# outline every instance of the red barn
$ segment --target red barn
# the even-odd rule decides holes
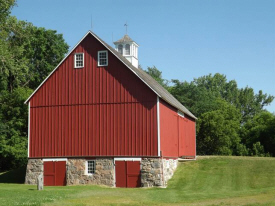
[[[138,67],[138,45],[127,35],[115,42],[116,50],[110,46],[93,33],[89,31],[72,50],[48,76],[26,101],[29,106],[28,160],[26,179],[26,184],[36,184],[37,175],[44,174],[44,185],[102,184],[112,186],[122,187],[157,186],[165,186],[168,180],[173,174],[179,157],[196,158],[195,121],[196,117],[181,104],[167,91],[151,77]]]

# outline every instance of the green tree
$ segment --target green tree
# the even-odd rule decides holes
[[[3,170],[22,166],[26,163],[27,159],[27,111],[27,107],[24,103],[27,97],[31,94],[32,90],[28,88],[23,88],[19,87],[14,89],[12,93],[7,92],[9,91],[2,92],[0,99],[1,104],[0,105],[0,126],[1,130],[0,135],[0,171]]]
[[[14,0],[0,0],[0,24],[4,24],[6,20],[6,19],[9,15],[12,8],[15,4],[16,1]]]
[[[203,113],[197,123],[198,132],[197,137],[197,149],[199,154],[213,155],[232,155],[232,154],[236,155],[236,151],[239,144],[241,140],[238,134],[240,122],[240,114],[236,108],[224,100],[222,99],[215,99],[215,105],[216,109],[208,112]]]
[[[55,67],[62,59],[68,51],[68,46],[65,42],[61,34],[57,34],[55,30],[47,30],[44,28],[38,28],[27,22],[17,20],[15,17],[7,16],[0,25],[0,170],[4,170],[24,165],[27,159],[27,106],[23,103],[31,93]],[[0,5],[1,10],[2,5]]]
[[[255,156],[263,155],[267,153],[272,156],[275,156],[275,115],[271,113],[266,111],[262,111],[262,112],[256,115],[251,119],[250,119],[245,123],[241,129],[241,136],[243,141],[248,147],[252,149],[251,154],[252,155],[257,155]]]
[[[168,85],[169,81],[165,79],[162,78],[162,72],[158,70],[155,66],[151,67],[147,67],[147,70],[144,71],[149,74],[152,77],[161,85],[165,88],[168,89]]]
[[[239,114],[239,120],[237,136],[240,136],[240,131],[249,133],[252,128],[248,128],[245,130],[240,130],[247,122],[259,114],[264,111],[264,106],[268,105],[273,101],[274,97],[270,95],[264,94],[261,90],[255,94],[253,89],[249,87],[239,89],[235,80],[228,81],[225,75],[217,74],[214,75],[211,74],[197,78],[190,82],[181,82],[178,80],[172,80],[173,85],[168,89],[172,94],[196,116],[199,118],[198,122],[205,124],[205,120],[210,124],[210,118],[212,116],[211,125],[212,129],[216,123],[217,128],[212,130],[210,128],[204,127],[199,128],[197,124],[197,132],[198,146],[200,142],[206,145],[205,139],[209,143],[207,147],[201,147],[199,152],[209,154],[215,150],[209,151],[211,139],[215,142],[218,136],[221,137],[219,132],[227,130],[219,130],[218,126],[222,127],[223,117],[226,114],[220,115],[226,111],[217,110],[216,101],[223,100],[232,106]],[[255,142],[259,141],[263,147],[265,151],[273,155],[275,154],[269,151],[275,150],[275,148],[269,139],[269,144],[265,144],[267,138],[263,139],[256,138],[256,141],[249,142],[244,140],[233,149],[231,154],[241,155],[258,154],[262,152],[261,146]],[[242,135],[241,138],[248,138],[250,135]],[[263,131],[269,131],[268,128],[264,128]],[[270,144],[271,148],[267,148]]]
[[[14,17],[9,17],[6,22],[6,26],[1,35],[3,40],[8,43],[2,52],[6,52],[5,59],[3,59],[4,64],[2,66],[2,87],[6,86],[8,90],[12,91],[12,89],[18,86],[27,86],[33,89],[37,87],[63,58],[68,51],[69,46],[64,41],[62,34],[58,34],[53,30],[47,30],[44,28],[39,28],[34,26],[30,23],[23,21],[19,21]]]
[[[187,108],[196,116],[199,117],[204,113],[213,110],[215,106],[214,102],[216,98],[216,96],[205,88],[206,87],[199,87],[193,82],[189,83],[185,81],[186,82],[181,82],[178,80],[172,80],[173,86],[171,86],[169,90],[174,97]]]
[[[257,94],[255,94],[253,89],[249,87],[245,87],[244,90],[242,87],[239,92],[239,98],[238,96],[239,101],[237,105],[237,106],[240,110],[242,114],[242,123],[244,123],[248,121],[248,120],[252,118],[256,115],[263,111],[264,106],[266,106],[270,104],[273,101],[274,97],[270,95],[264,94],[263,93],[261,89]]]

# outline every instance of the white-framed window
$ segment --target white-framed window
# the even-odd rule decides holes
[[[74,56],[74,68],[83,68],[84,66],[84,53],[75,53]]]
[[[121,45],[118,45],[118,51],[122,56],[123,54],[123,45],[119,44]]]
[[[178,111],[178,115],[183,118],[184,118],[184,113],[180,111]]]
[[[98,66],[108,66],[108,52],[106,51],[98,51]]]
[[[130,55],[130,45],[128,44],[126,44],[125,49],[125,55]]]
[[[95,165],[95,160],[87,160],[86,163],[86,173],[87,175],[91,175],[95,173],[96,163]]]

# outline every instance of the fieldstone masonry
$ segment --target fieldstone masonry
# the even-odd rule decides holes
[[[68,159],[67,164],[67,185],[71,185],[92,184],[112,186],[116,185],[115,184],[114,171],[114,166],[113,159],[96,159],[96,163],[95,174],[91,175],[86,175],[85,172],[85,165],[86,159]]]
[[[161,159],[157,158],[143,158],[141,161],[141,186],[144,187],[163,186],[163,179]]]
[[[171,179],[176,169],[178,164],[178,160],[176,159],[164,159],[162,160],[163,166],[163,171],[165,186],[167,185],[169,179]]]
[[[166,187],[167,185],[168,180],[172,177],[174,172],[177,167],[177,160],[169,159],[169,160],[157,158],[143,158],[141,162],[141,186],[144,187],[150,187],[157,186]]]
[[[87,184],[106,185],[111,187],[115,186],[115,175],[114,160],[111,158],[97,158],[95,164],[96,162],[95,174],[89,175],[85,174],[85,169],[86,159],[67,159],[67,170],[66,175],[67,181],[67,185],[83,185]],[[177,167],[178,160],[176,159],[146,158],[141,159],[141,187],[150,187],[157,186],[166,187],[168,181],[173,175]],[[37,184],[37,179],[39,175],[43,175],[43,163],[42,159],[29,159],[26,172],[26,176],[25,183],[34,185]]]
[[[42,159],[29,159],[28,162],[26,171],[25,184],[37,185],[37,179],[39,175],[43,175],[43,163]]]

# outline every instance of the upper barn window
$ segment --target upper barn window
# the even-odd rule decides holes
[[[98,51],[98,66],[108,66],[108,52],[106,51]]]
[[[74,56],[74,68],[83,68],[84,66],[84,53],[76,53]]]

